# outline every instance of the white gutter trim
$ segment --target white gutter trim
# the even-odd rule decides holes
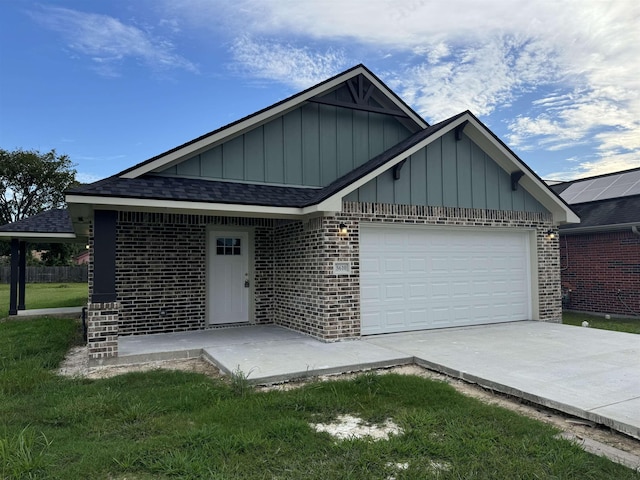
[[[73,239],[77,236],[73,233],[51,233],[16,231],[12,232],[2,231],[0,233],[0,237],[23,238],[50,238],[69,239]]]
[[[172,200],[163,200],[134,198],[67,195],[66,202],[70,204],[89,204],[95,207],[117,208],[147,208],[163,210],[179,210],[200,211],[204,213],[216,214],[216,212],[254,214],[258,216],[263,215],[290,216],[304,216],[303,208],[296,207],[277,207],[254,205],[228,204],[203,202],[192,202]]]

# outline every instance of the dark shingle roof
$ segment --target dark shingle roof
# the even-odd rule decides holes
[[[153,175],[145,175],[134,179],[120,178],[116,176],[94,183],[71,189],[68,194],[159,200],[167,200],[232,204],[291,207],[300,207],[305,205],[318,193],[318,189],[297,187],[290,187],[240,183],[190,178],[169,177]]]
[[[0,226],[0,232],[36,233],[59,234],[75,233],[73,227],[68,211],[65,209],[52,209],[18,221]]]
[[[571,207],[581,219],[581,223],[565,225],[560,228],[563,230],[579,229],[591,227],[602,227],[636,223],[640,226],[640,195],[595,201],[572,205]]]
[[[552,185],[549,185],[550,189],[559,195],[565,190],[571,186],[573,182],[563,182],[561,183],[556,184]]]
[[[285,207],[304,207],[321,202],[389,161],[451,123],[468,112],[463,112],[437,124],[428,127],[416,133],[323,188],[294,187],[251,184],[191,178],[168,177],[155,175],[146,175],[133,179],[122,178],[115,176],[97,182],[72,189],[68,193],[74,195],[148,199],[153,200],[166,200]]]

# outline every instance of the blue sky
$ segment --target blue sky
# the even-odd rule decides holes
[[[42,0],[1,0],[0,9],[0,149],[54,149],[75,161],[81,182],[101,179],[278,101],[359,63],[364,63],[431,124],[469,108],[543,178],[564,180],[640,167],[640,3],[635,0],[600,1],[460,0],[365,0],[361,1],[239,0],[138,0],[134,1]]]

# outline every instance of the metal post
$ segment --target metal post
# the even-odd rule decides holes
[[[25,310],[25,299],[26,277],[26,257],[27,245],[25,241],[19,241],[19,248],[20,252],[19,257],[19,268],[18,291],[18,303],[17,310]]]
[[[11,262],[10,285],[9,315],[17,315],[18,279],[19,281],[19,240],[14,237],[11,241]]]

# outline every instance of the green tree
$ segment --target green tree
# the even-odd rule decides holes
[[[64,206],[64,193],[68,188],[77,184],[75,177],[76,173],[75,166],[67,155],[58,155],[55,150],[44,153],[34,150],[25,150],[19,149],[12,151],[0,150],[0,224],[11,223],[34,215],[43,211]]]

